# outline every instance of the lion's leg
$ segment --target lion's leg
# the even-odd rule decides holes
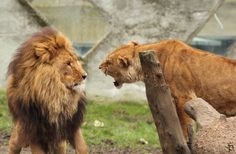
[[[61,141],[58,145],[57,149],[54,150],[54,153],[57,154],[66,154],[66,148],[67,144],[65,140],[63,141]]]
[[[72,139],[71,141],[70,139],[70,144],[71,142],[72,146],[74,146],[76,154],[87,154],[88,152],[88,148],[83,138],[82,132],[81,132],[80,128],[78,128],[75,133]]]
[[[30,144],[31,152],[33,154],[46,154],[43,149],[42,149],[40,145],[36,144]]]
[[[20,128],[18,123],[16,123],[13,128],[9,142],[8,150],[8,154],[19,154],[21,150],[24,145],[23,137],[21,135]]]

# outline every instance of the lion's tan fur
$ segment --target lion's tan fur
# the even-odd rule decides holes
[[[176,104],[177,110],[185,136],[187,136],[187,127],[191,122],[190,118],[185,113],[183,109],[185,102],[194,97],[200,97],[208,102],[221,113],[231,116],[236,115],[236,60],[230,59],[204,51],[193,48],[178,40],[166,40],[159,43],[147,44],[139,45],[134,43],[130,43],[121,47],[110,53],[100,66],[103,72],[113,77],[117,81],[117,85],[121,85],[124,83],[131,83],[136,81],[143,80],[141,68],[138,55],[139,52],[144,52],[148,50],[155,50],[157,58],[159,59],[166,82],[170,85],[171,92]]]
[[[48,133],[45,129],[56,129],[55,132],[60,132],[63,134],[54,134],[55,139],[51,142],[59,142],[66,139],[73,136],[73,132],[65,132],[68,131],[76,131],[79,127],[83,119],[84,106],[82,101],[84,96],[83,92],[74,90],[71,87],[76,83],[81,83],[83,79],[82,77],[85,72],[77,61],[77,57],[72,48],[70,41],[63,35],[59,32],[51,28],[46,28],[35,34],[24,43],[21,45],[9,66],[8,73],[8,82],[7,87],[8,103],[11,114],[12,113],[14,122],[16,126],[22,129],[22,137],[21,141],[24,141],[26,145],[30,145],[33,140],[38,140],[32,138],[48,138],[43,134],[39,134],[38,132]],[[47,150],[50,150],[50,145],[47,146],[47,139],[39,139],[39,142],[43,142],[47,148]],[[67,59],[74,65],[70,68],[66,64]],[[44,120],[45,124],[40,124],[40,119]],[[27,134],[26,130],[31,131]],[[34,143],[38,145],[42,143]],[[66,76],[65,74],[71,74]],[[64,129],[68,127],[68,130]],[[69,130],[70,127],[73,130]],[[55,143],[49,143],[52,145]],[[73,124],[74,122],[78,124]]]

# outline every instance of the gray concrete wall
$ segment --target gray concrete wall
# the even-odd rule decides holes
[[[217,10],[217,15],[223,25],[223,28],[221,28],[217,21],[214,17],[211,18],[204,27],[199,33],[198,36],[209,36],[214,37],[225,36],[229,37],[231,36],[235,37],[236,35],[236,1],[234,0],[226,0],[222,6]]]
[[[114,0],[90,0],[100,8],[104,15],[112,24],[111,30],[107,34],[91,51],[86,57],[87,61],[88,78],[87,93],[90,96],[104,96],[113,99],[126,99],[133,100],[131,99],[140,100],[145,99],[145,94],[144,87],[136,84],[127,84],[117,91],[113,84],[113,79],[104,75],[98,68],[99,63],[105,58],[108,53],[121,45],[126,43],[131,40],[135,40],[141,43],[157,42],[163,39],[177,38],[186,42],[190,40],[204,25],[221,4],[221,0],[168,0],[161,0],[157,1],[153,0],[124,0],[120,1]]]
[[[191,39],[201,28],[220,4],[221,0],[158,0],[124,0],[120,1],[116,0],[92,0],[88,1],[78,0],[50,0],[29,0],[33,6],[37,8],[36,10],[41,11],[41,14],[46,16],[48,21],[68,36],[74,41],[85,43],[95,43],[100,40],[86,57],[87,61],[87,70],[89,74],[87,85],[87,94],[94,97],[98,96],[107,97],[114,99],[118,99],[141,100],[145,99],[145,89],[142,83],[129,85],[125,85],[122,89],[118,90],[113,86],[111,77],[105,77],[98,69],[98,64],[104,59],[108,52],[131,40],[135,40],[141,43],[152,42],[156,42],[162,39],[173,38],[177,38],[186,41]],[[17,2],[25,0],[0,0],[0,43],[1,47],[0,52],[0,73],[0,87],[5,86],[5,76],[8,64],[12,55],[17,47],[31,34],[36,31],[41,27],[39,22],[35,19],[30,11]],[[81,17],[79,21],[76,17]],[[83,35],[80,37],[79,31]],[[85,34],[85,31],[90,35]]]
[[[6,75],[7,67],[13,54],[19,45],[30,35],[41,27],[39,24],[31,15],[32,12],[30,12],[19,4],[18,0],[1,0],[0,3],[0,56],[0,88],[5,86]]]
[[[106,32],[109,28],[109,24],[107,20],[103,16],[99,10],[91,2],[82,0],[33,0],[31,3],[41,14],[47,18],[48,22],[56,27],[61,31],[67,35],[74,43],[83,44],[87,44],[92,45],[96,43]]]

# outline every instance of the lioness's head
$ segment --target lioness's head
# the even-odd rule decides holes
[[[138,54],[135,49],[138,45],[138,43],[134,42],[129,42],[128,44],[121,47],[115,50],[108,55],[104,61],[100,64],[99,69],[100,69],[105,73],[103,74],[109,75],[113,77],[115,81],[114,80],[114,85],[119,88],[120,87],[121,87],[123,83],[132,83],[136,81],[142,80],[141,66],[140,63],[138,56]]]

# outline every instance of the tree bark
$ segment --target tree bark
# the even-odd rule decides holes
[[[165,81],[161,68],[159,60],[154,57],[156,57],[154,51],[147,51],[139,53],[140,60],[142,68],[146,90],[146,94],[151,112],[154,120],[159,137],[163,153],[166,154],[190,154],[190,151],[188,147],[184,138],[180,123],[177,114],[175,106],[172,101],[170,90]]]

